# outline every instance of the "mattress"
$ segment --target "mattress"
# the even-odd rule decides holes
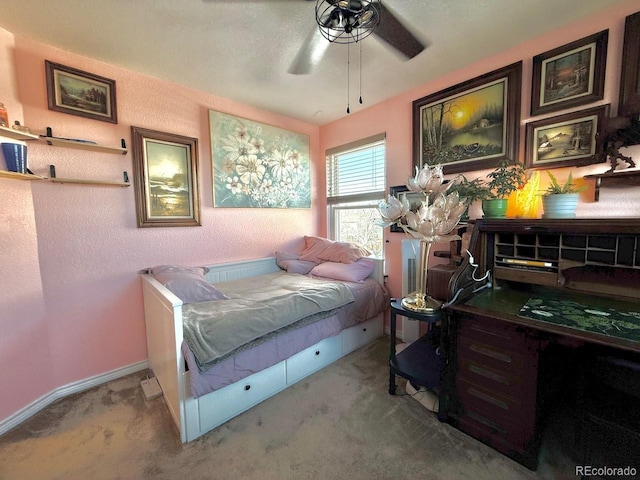
[[[270,338],[264,342],[253,347],[239,352],[225,359],[203,372],[199,371],[195,358],[187,343],[183,341],[181,348],[190,373],[190,383],[192,396],[196,398],[224,387],[280,362],[328,337],[339,334],[342,330],[372,318],[386,309],[389,304],[388,294],[379,282],[367,278],[363,283],[344,282],[353,293],[355,301],[334,311],[330,316]],[[214,285],[226,294],[224,283]]]

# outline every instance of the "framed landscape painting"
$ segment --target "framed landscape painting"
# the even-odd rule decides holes
[[[131,126],[133,167],[138,227],[200,226],[200,201],[197,176],[198,152],[197,139],[188,137]]]
[[[640,11],[626,17],[625,22],[624,38],[622,56],[622,67],[620,83],[619,100],[619,108],[618,115],[623,116],[634,116],[637,118],[640,114]]]
[[[532,97],[531,104],[531,115],[537,115],[595,102],[603,98],[608,37],[608,29],[536,56],[533,59]]]
[[[517,158],[520,109],[522,61],[513,64],[422,98],[413,102],[413,139],[414,165],[420,168],[425,164],[432,165],[442,164],[445,174],[496,167],[503,160],[514,162]]]
[[[530,169],[551,168],[587,165],[604,161],[605,156],[596,155],[602,151],[604,121],[608,116],[609,104],[593,108],[528,123],[526,127],[526,139],[525,166]]]
[[[117,124],[116,98],[115,81],[70,67],[45,60],[45,66],[48,106],[50,110],[56,111]]]
[[[309,136],[216,111],[209,110],[213,170],[214,207],[259,208],[311,208],[310,172],[310,155]]]

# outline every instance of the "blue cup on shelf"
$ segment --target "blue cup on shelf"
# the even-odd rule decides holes
[[[27,173],[27,149],[26,145],[15,143],[3,143],[1,145],[3,154],[6,161],[7,170],[23,174]]]

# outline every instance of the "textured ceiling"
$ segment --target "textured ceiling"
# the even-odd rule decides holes
[[[18,35],[26,35],[44,43],[112,64],[318,125],[326,124],[346,115],[347,93],[347,46],[330,44],[318,66],[308,75],[294,75],[287,72],[299,48],[315,27],[314,13],[315,1],[291,0],[1,0],[0,5],[0,27]],[[598,11],[602,11],[623,0],[384,0],[385,7],[393,10],[411,31],[430,46],[408,62],[373,35],[362,42],[362,107],[357,102],[359,93],[358,48],[351,47],[350,103],[352,113],[480,59]]]

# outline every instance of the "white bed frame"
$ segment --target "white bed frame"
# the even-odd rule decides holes
[[[142,280],[149,366],[161,386],[164,398],[180,434],[182,443],[193,440],[345,355],[372,341],[383,333],[383,314],[344,330],[338,335],[327,338],[281,362],[232,384],[196,399],[191,396],[189,376],[181,350],[183,338],[182,311],[182,301],[149,274],[141,274]],[[211,283],[219,283],[279,271],[274,256],[260,259],[211,265],[205,279]],[[370,276],[383,284],[383,261],[375,258],[375,268]]]

